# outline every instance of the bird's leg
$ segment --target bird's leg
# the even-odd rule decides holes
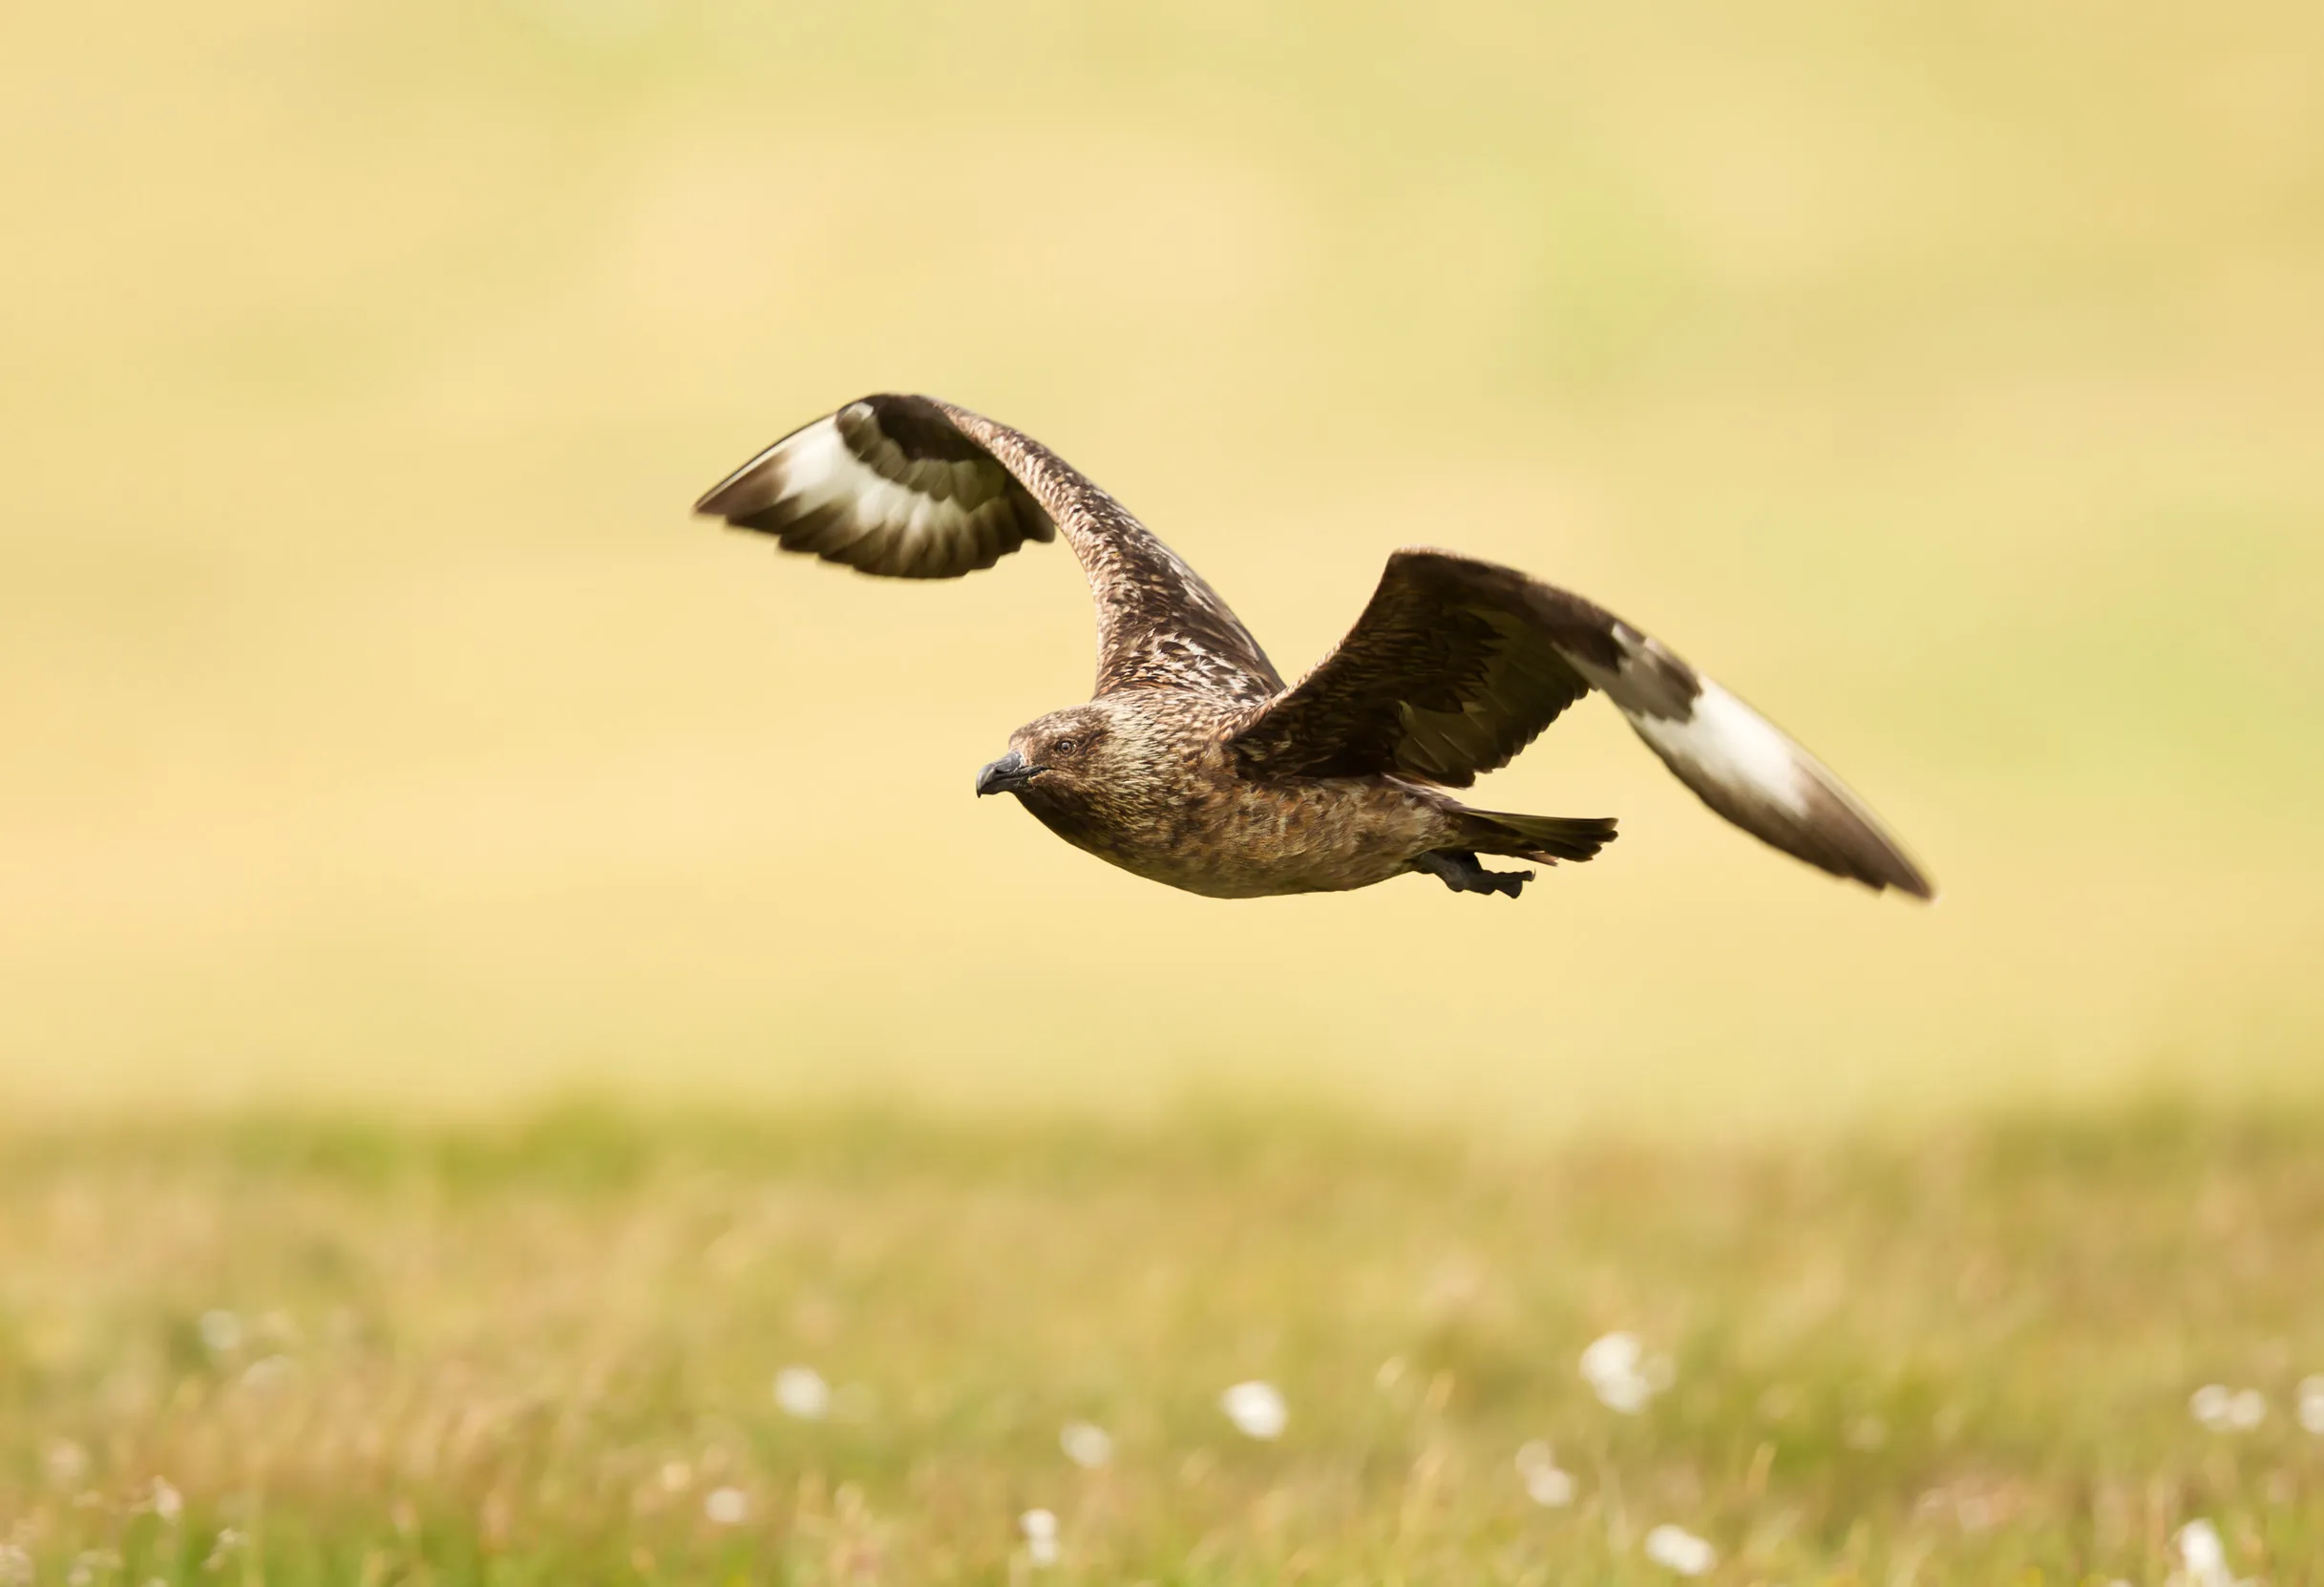
[[[1413,870],[1435,876],[1455,893],[1500,894],[1517,899],[1524,884],[1532,878],[1533,872],[1493,872],[1484,868],[1473,852],[1464,850],[1427,851],[1409,861]]]

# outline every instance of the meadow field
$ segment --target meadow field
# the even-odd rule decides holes
[[[1714,1581],[2324,1581],[2324,1443],[2302,1424],[2300,1384],[2323,1370],[2324,520],[2324,11],[2313,5],[1760,7],[742,4],[737,0],[240,0],[201,9],[110,0],[0,19],[0,1582],[764,1580],[1666,1580],[1701,1540]],[[937,586],[856,579],[688,518],[694,497],[775,434],[877,389],[932,391],[1027,429],[1116,493],[1213,581],[1294,675],[1345,630],[1396,545],[1443,543],[1570,583],[1666,640],[1823,753],[1908,837],[1946,893],[1931,910],[1829,884],[1711,818],[1596,705],[1480,789],[1498,808],[1622,817],[1621,841],[1507,902],[1402,880],[1356,896],[1219,904],[1109,871],[969,784],[1015,726],[1088,691],[1091,623],[1078,572],[1054,545]],[[1279,1438],[1236,1432],[1220,1395],[1255,1382],[1282,1394]],[[1636,1342],[1635,1381],[1579,1365],[1610,1335]]]
[[[1430,1582],[1561,1583],[1708,1581],[2292,1584],[2324,1580],[2324,1155],[2313,1117],[2228,1120],[2155,1105],[2072,1122],[2032,1119],[1811,1152],[1485,1144],[1320,1117],[1183,1117],[1137,1128],[960,1126],[835,1112],[771,1125],[576,1109],[457,1129],[254,1119],[204,1133],[144,1127],[14,1140],[0,1160],[0,1579],[67,1582]],[[2215,1536],[2226,1574],[2187,1570],[2187,1528]]]

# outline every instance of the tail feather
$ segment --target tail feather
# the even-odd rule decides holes
[[[1611,817],[1557,817],[1468,810],[1474,827],[1468,838],[1477,852],[1530,859],[1542,863],[1589,861],[1616,836],[1616,821]]]

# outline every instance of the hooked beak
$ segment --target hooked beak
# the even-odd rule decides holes
[[[1021,752],[1012,750],[1009,753],[984,766],[978,774],[974,790],[979,796],[1009,793],[1021,793],[1045,767],[1027,765]]]

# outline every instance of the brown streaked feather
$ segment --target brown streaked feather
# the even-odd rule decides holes
[[[774,537],[782,546],[884,577],[952,578],[989,566],[1028,540],[1048,540],[1062,527],[1091,587],[1099,631],[1097,694],[1130,688],[1173,688],[1210,694],[1238,706],[1257,704],[1280,690],[1283,683],[1256,640],[1211,586],[1114,499],[1038,441],[970,411],[922,396],[883,393],[865,397],[782,438],[702,497],[695,510]]]
[[[1022,433],[963,409],[938,403],[958,428],[1002,462],[1062,527],[1089,582],[1097,607],[1099,637],[1098,696],[1129,688],[1173,688],[1223,696],[1240,703],[1257,703],[1282,689],[1282,681],[1257,640],[1204,580],[1110,496],[1044,445]]]

